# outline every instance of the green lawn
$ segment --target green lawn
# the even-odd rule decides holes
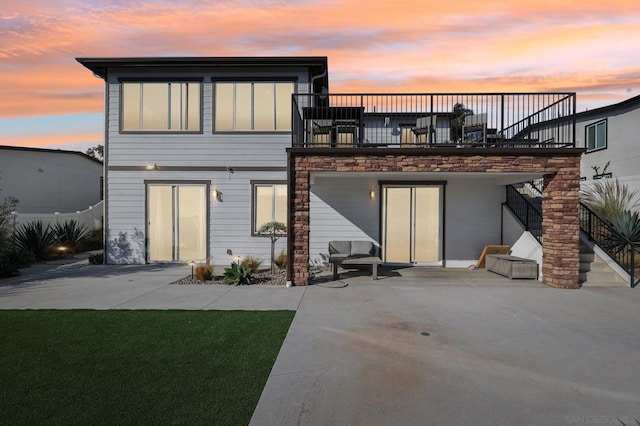
[[[239,425],[248,424],[294,315],[293,311],[132,311],[39,310],[35,311],[0,311],[0,424],[138,424]]]

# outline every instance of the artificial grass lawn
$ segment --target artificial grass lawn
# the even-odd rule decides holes
[[[0,311],[0,424],[178,424],[237,425],[248,424],[294,315],[294,311],[116,311],[54,310],[20,311]]]

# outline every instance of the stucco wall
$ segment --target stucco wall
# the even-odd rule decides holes
[[[21,213],[73,213],[84,210],[100,202],[100,178],[103,174],[102,164],[71,152],[56,152],[32,150],[0,149],[0,179],[1,197],[13,196],[19,200],[16,210]]]

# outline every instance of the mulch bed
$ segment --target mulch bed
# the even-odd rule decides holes
[[[276,269],[272,275],[270,270],[262,270],[253,274],[251,285],[280,285],[284,286],[286,283],[286,270],[282,269]],[[214,276],[213,280],[204,281],[200,281],[195,277],[192,278],[190,275],[183,278],[171,283],[171,284],[188,285],[228,285],[223,282],[223,276],[221,275]]]

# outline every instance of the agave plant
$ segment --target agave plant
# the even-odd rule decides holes
[[[252,273],[250,269],[246,266],[240,263],[233,262],[230,268],[224,268],[223,281],[226,284],[238,286],[237,285],[251,284],[252,277]]]
[[[54,229],[57,239],[62,244],[68,245],[70,249],[75,249],[81,242],[89,238],[93,234],[87,230],[86,226],[73,219],[64,222],[64,223],[55,225]]]
[[[633,210],[640,207],[640,200],[638,200],[638,190],[631,191],[626,184],[618,182],[618,179],[601,179],[592,182],[581,190],[581,201],[599,216],[612,222],[614,218],[629,210]]]
[[[15,245],[18,250],[23,250],[32,253],[36,258],[36,260],[42,260],[46,253],[54,244],[58,240],[55,232],[49,224],[44,228],[42,221],[36,221],[19,225],[16,230],[13,237]]]
[[[637,212],[632,212],[627,210],[619,214],[612,218],[611,222],[615,230],[631,242],[634,250],[640,251],[640,214]],[[626,249],[628,244],[625,239],[614,236],[610,236],[607,246],[615,253],[619,253]]]

